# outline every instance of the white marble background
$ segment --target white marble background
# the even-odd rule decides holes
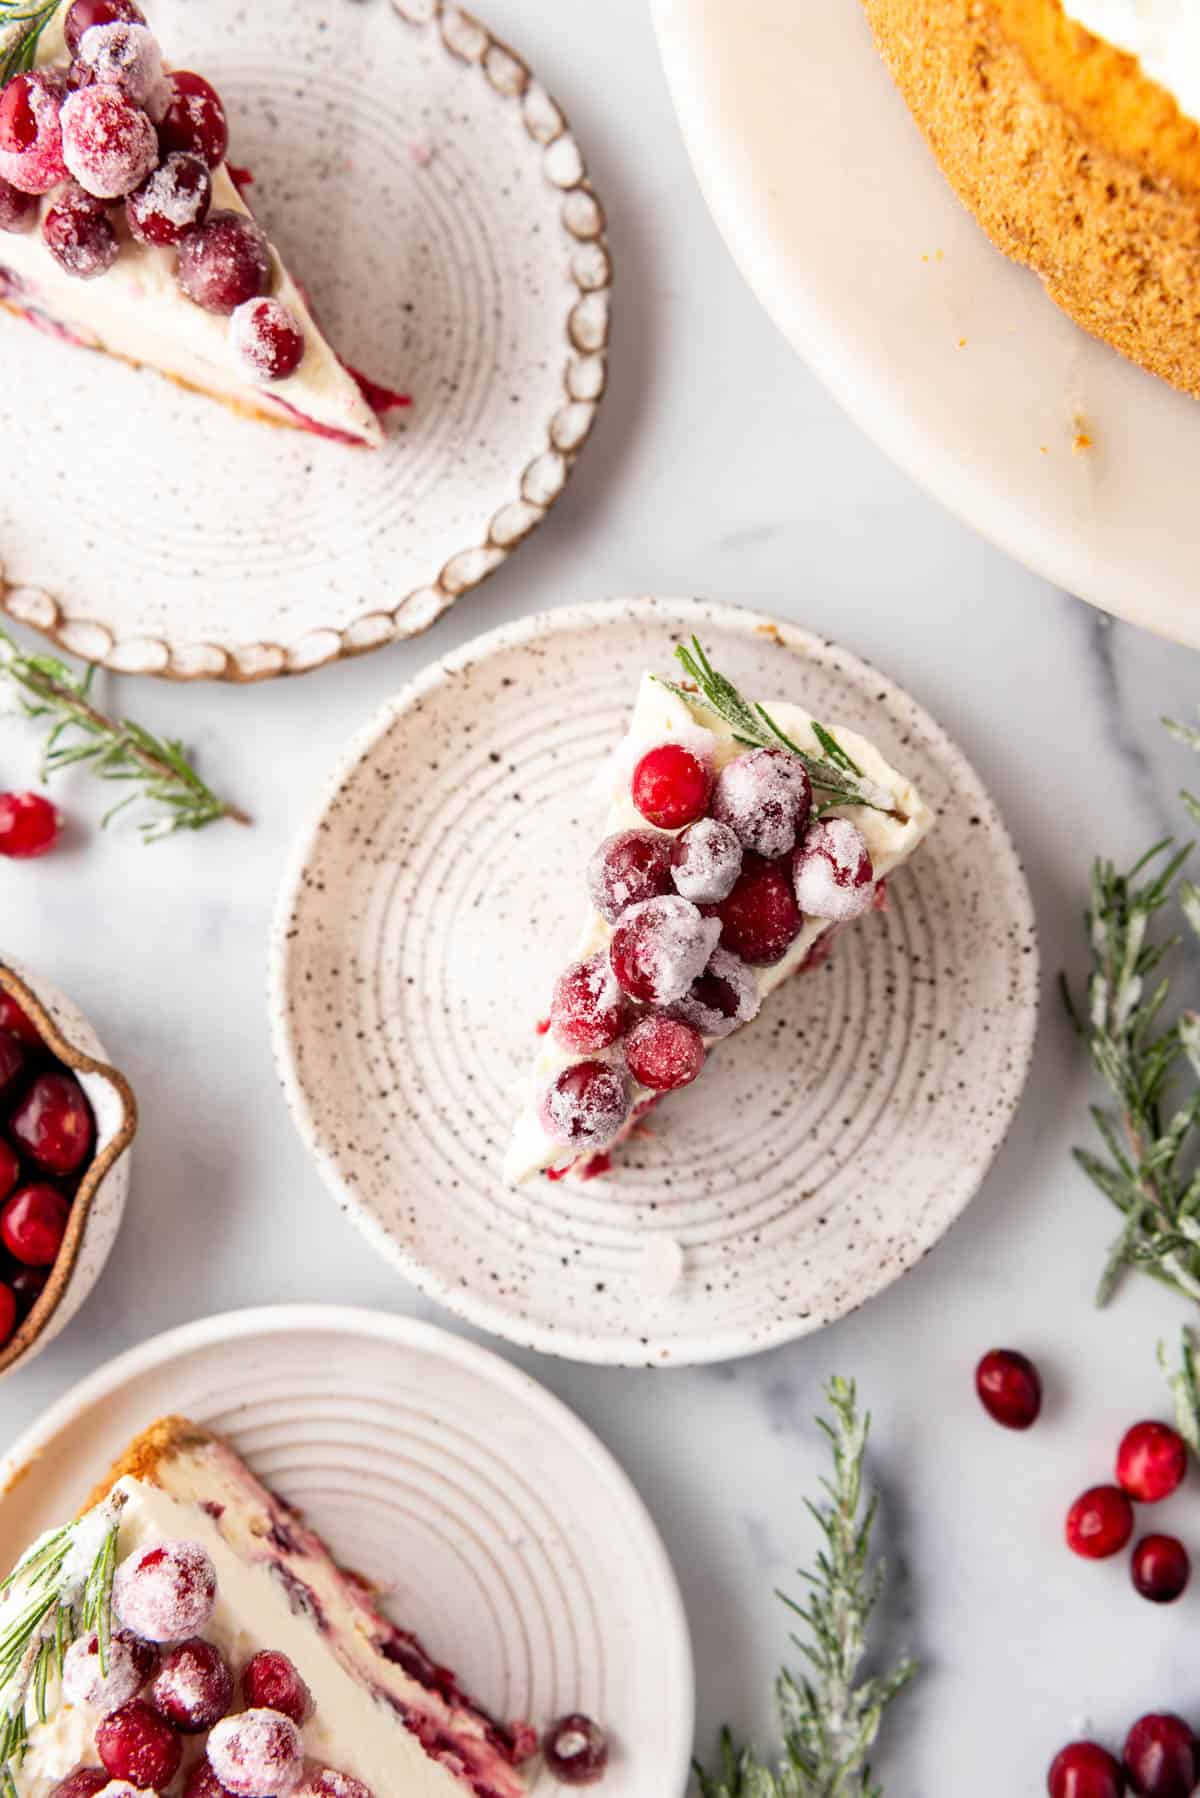
[[[249,690],[123,686],[119,701],[191,742],[211,779],[255,812],[254,832],[217,831],[146,850],[127,831],[97,832],[101,800],[82,776],[59,788],[72,823],[69,849],[38,865],[0,864],[0,947],[51,976],[86,1008],[140,1092],[143,1116],[129,1216],[104,1280],[63,1339],[0,1390],[0,1438],[10,1439],[85,1371],[149,1334],[220,1309],[288,1299],[356,1303],[437,1318],[333,1208],[289,1123],[272,1071],[264,1000],[266,928],[285,853],[343,739],[429,658],[533,608],[629,590],[697,592],[746,602],[836,636],[899,679],[948,726],[990,783],[1031,871],[1048,981],[1036,1068],[1017,1124],[986,1186],[952,1236],[897,1288],[824,1335],[737,1366],[667,1375],[602,1371],[515,1356],[576,1408],[631,1470],[660,1524],[681,1577],[698,1655],[701,1750],[723,1720],[770,1737],[769,1681],[786,1649],[786,1621],[771,1592],[814,1547],[801,1501],[823,1463],[810,1420],[830,1371],[857,1375],[876,1415],[875,1461],[895,1579],[884,1634],[922,1657],[924,1676],[893,1719],[879,1763],[889,1798],[1005,1798],[1042,1789],[1046,1762],[1084,1716],[1114,1739],[1145,1708],[1182,1707],[1200,1722],[1193,1648],[1200,1585],[1165,1613],[1134,1596],[1124,1562],[1086,1566],[1062,1547],[1062,1515],[1078,1489],[1106,1476],[1122,1428],[1164,1408],[1154,1342],[1179,1326],[1185,1307],[1144,1280],[1101,1315],[1090,1304],[1112,1217],[1067,1158],[1086,1132],[1090,1082],[1052,991],[1057,969],[1081,964],[1079,915],[1091,852],[1127,856],[1181,821],[1173,796],[1190,760],[1158,727],[1162,711],[1186,715],[1200,698],[1195,657],[1106,620],[1036,580],[963,528],[884,462],[775,334],[726,257],[688,172],[641,0],[488,0],[488,22],[527,53],[569,109],[609,209],[620,288],[611,393],[594,442],[555,518],[490,585],[465,600],[425,639],[302,680]],[[1021,1345],[1040,1359],[1049,1385],[1044,1422],[1028,1439],[996,1431],[975,1405],[971,1371],[980,1352],[998,1342]],[[22,725],[0,724],[0,786],[29,784],[36,750]],[[1200,1504],[1194,1484],[1162,1512],[1200,1554]]]

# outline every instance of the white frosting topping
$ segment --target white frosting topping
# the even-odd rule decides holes
[[[1183,112],[1200,121],[1200,9],[1193,0],[1064,0],[1064,11],[1097,36],[1139,59],[1145,73],[1173,95]]]

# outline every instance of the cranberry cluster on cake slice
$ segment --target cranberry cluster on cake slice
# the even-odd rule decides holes
[[[199,72],[170,69],[137,0],[67,0],[47,17],[33,6],[20,13],[37,28],[36,59],[30,67],[33,39],[0,35],[0,303],[63,342],[101,350],[225,401],[239,410],[347,443],[376,447],[384,440],[377,412],[318,327],[302,291],[254,218],[226,162],[229,134],[226,110],[215,87]]]
[[[0,1791],[24,1798],[357,1798],[520,1798],[526,1787],[519,1766],[538,1746],[528,1725],[504,1725],[488,1715],[410,1634],[384,1618],[364,1580],[337,1567],[323,1543],[283,1501],[265,1489],[228,1444],[184,1419],[163,1419],[133,1443],[75,1523],[47,1534],[28,1551],[0,1592]]]
[[[796,704],[747,702],[695,646],[678,651],[689,679],[683,685],[644,675],[629,731],[610,762],[611,796],[605,831],[586,872],[591,907],[573,958],[557,977],[526,1104],[518,1117],[503,1172],[511,1185],[541,1174],[591,1174],[661,1097],[700,1078],[714,1045],[755,1020],[765,999],[782,981],[824,959],[835,933],[883,902],[885,879],[914,852],[933,820],[916,790],[867,739],[845,728],[828,729]]]

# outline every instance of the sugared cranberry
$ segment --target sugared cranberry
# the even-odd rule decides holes
[[[267,297],[252,300],[237,308],[231,319],[231,340],[235,350],[252,376],[261,381],[272,382],[286,379],[296,372],[303,360],[306,346],[303,330],[294,314],[278,300]]]
[[[241,1689],[247,1707],[279,1711],[299,1726],[304,1723],[312,1708],[311,1693],[292,1661],[282,1652],[266,1650],[255,1654],[246,1665],[241,1676]]]
[[[272,262],[267,238],[248,216],[223,208],[211,213],[206,222],[181,238],[178,255],[178,282],[185,294],[204,309],[221,314],[232,314],[240,305],[267,292],[272,278]]]
[[[874,870],[865,839],[854,823],[838,816],[811,822],[794,856],[794,881],[797,900],[804,915],[845,923],[869,911],[874,897]]]
[[[653,1091],[671,1091],[689,1084],[700,1074],[705,1058],[703,1037],[698,1029],[681,1019],[663,1014],[652,1014],[640,1018],[628,1033],[624,1045],[626,1064],[634,1080]]]
[[[294,1790],[293,1798],[374,1798],[374,1794],[364,1783],[351,1776],[329,1768],[321,1768],[307,1772],[300,1785]]]
[[[0,1282],[0,1346],[7,1344],[16,1329],[20,1314],[17,1297],[10,1283]]]
[[[628,908],[616,926],[609,947],[611,965],[622,990],[633,999],[649,1004],[666,1005],[683,997],[708,964],[721,930],[715,919],[704,917],[694,905],[677,895],[665,895]]]
[[[539,1114],[543,1129],[554,1142],[583,1151],[601,1149],[615,1137],[628,1116],[630,1101],[628,1082],[622,1070],[608,1063],[588,1060],[578,1063],[563,1070],[552,1080],[542,1095]]]
[[[96,1748],[103,1765],[114,1778],[129,1780],[135,1787],[160,1791],[166,1788],[179,1770],[182,1757],[182,1745],[178,1735],[168,1722],[142,1700],[134,1698],[106,1716],[96,1730]]]
[[[712,795],[712,815],[735,831],[744,847],[769,860],[790,853],[807,825],[812,803],[811,781],[801,760],[781,750],[759,748],[738,756],[724,767],[717,778]]]
[[[614,834],[603,840],[591,859],[587,876],[590,895],[596,908],[609,923],[615,924],[629,907],[672,892],[671,864],[672,840],[648,830],[632,829]]]
[[[1191,1798],[1199,1776],[1195,1739],[1189,1724],[1174,1714],[1148,1714],[1134,1723],[1126,1739],[1123,1752],[1125,1770],[1132,1788],[1142,1798]]]
[[[183,1798],[234,1798],[222,1784],[206,1759],[202,1759],[193,1766],[184,1787]]]
[[[6,1032],[20,1042],[34,1048],[41,1048],[44,1043],[38,1028],[8,991],[0,989],[0,1031]]]
[[[72,1704],[82,1704],[109,1711],[119,1708],[139,1692],[153,1671],[155,1656],[154,1648],[125,1631],[118,1631],[110,1636],[105,1657],[106,1669],[102,1671],[98,1636],[96,1632],[77,1638],[65,1652],[62,1677],[63,1696]]]
[[[6,1284],[14,1295],[17,1321],[22,1321],[30,1313],[45,1287],[49,1276],[48,1270],[21,1266],[7,1276]]]
[[[0,1235],[6,1248],[18,1260],[33,1267],[49,1267],[56,1259],[69,1218],[69,1202],[56,1188],[43,1184],[33,1184],[19,1188],[6,1202],[0,1212]]]
[[[110,1776],[104,1769],[93,1767],[80,1767],[52,1789],[49,1798],[92,1798],[109,1783]]]
[[[75,87],[100,85],[114,88],[155,122],[164,116],[172,97],[157,40],[147,26],[134,22],[116,21],[90,28],[82,37],[71,74]]]
[[[185,233],[202,223],[208,214],[212,195],[212,179],[208,167],[200,158],[182,153],[172,153],[126,201],[126,214],[131,235],[141,243],[163,246],[175,245]]]
[[[145,16],[133,0],[74,0],[65,17],[64,32],[67,48],[73,58],[77,54],[84,34],[93,27],[121,21],[145,25]]]
[[[26,233],[32,230],[36,224],[39,212],[38,197],[23,192],[7,180],[0,178],[0,231],[13,234]]]
[[[1182,1543],[1175,1537],[1152,1533],[1139,1541],[1134,1549],[1131,1566],[1133,1584],[1140,1595],[1155,1603],[1170,1603],[1179,1597],[1187,1585],[1190,1577],[1190,1559]]]
[[[207,1746],[208,1759],[219,1780],[235,1798],[253,1798],[289,1792],[301,1770],[301,1738],[293,1720],[274,1710],[254,1708],[218,1723],[211,1732]]]
[[[46,853],[54,846],[62,820],[52,802],[43,795],[33,792],[0,794],[0,855],[16,859],[30,859]]]
[[[13,1189],[20,1175],[20,1164],[14,1151],[4,1140],[0,1138],[0,1201],[4,1200]]]
[[[63,156],[61,117],[62,92],[57,82],[40,70],[16,75],[0,93],[0,176],[27,195],[43,195],[65,180],[68,172]]]
[[[1031,1427],[1040,1413],[1042,1398],[1041,1380],[1036,1367],[1026,1356],[1015,1350],[998,1349],[989,1352],[979,1362],[976,1372],[976,1387],[979,1398],[993,1420],[1009,1429],[1024,1430]]]
[[[1132,1506],[1126,1494],[1116,1486],[1098,1486],[1085,1491],[1070,1508],[1066,1524],[1066,1541],[1073,1552],[1085,1558],[1102,1559],[1116,1554],[1126,1546],[1132,1533],[1134,1520]]]
[[[114,226],[103,206],[76,184],[71,182],[57,194],[42,223],[43,239],[54,258],[65,272],[79,279],[93,279],[105,273],[117,261],[119,244]]]
[[[1125,1780],[1123,1771],[1116,1759],[1099,1745],[1091,1742],[1079,1741],[1066,1746],[1056,1757],[1049,1770],[1047,1785],[1050,1798],[1124,1798]]]
[[[674,840],[671,850],[671,872],[675,888],[682,896],[696,904],[715,903],[727,897],[735,885],[742,866],[743,855],[740,840],[730,827],[712,818],[700,818]]]
[[[692,1024],[707,1038],[722,1038],[757,1016],[761,1001],[757,982],[750,968],[722,947],[717,947],[704,972],[692,983],[687,993],[670,1008],[673,1014]]]
[[[24,1070],[26,1059],[24,1050],[14,1037],[5,1032],[0,1032],[0,1098],[12,1091]]]
[[[224,107],[217,93],[204,78],[190,71],[175,71],[169,77],[171,95],[167,109],[159,125],[159,141],[163,154],[180,151],[199,156],[213,169],[224,159],[228,145],[228,126]]]
[[[599,1726],[583,1714],[573,1713],[560,1719],[547,1729],[543,1742],[543,1753],[548,1772],[562,1783],[575,1786],[591,1785],[601,1780],[607,1768],[609,1755],[607,1739]]]
[[[681,744],[668,743],[651,748],[636,762],[631,781],[631,797],[637,810],[650,824],[671,831],[687,825],[704,815],[712,785],[711,769],[700,756]]]
[[[781,959],[801,929],[802,919],[795,897],[789,868],[786,863],[765,861],[755,854],[747,854],[739,879],[729,897],[713,908],[715,917],[721,921],[721,946],[752,966],[769,965]]]
[[[77,1171],[91,1154],[94,1137],[94,1127],[91,1109],[79,1083],[72,1074],[51,1072],[40,1075],[32,1082],[10,1119],[10,1134],[17,1147],[46,1172],[65,1177]]]
[[[234,1688],[233,1676],[224,1658],[214,1645],[198,1636],[177,1645],[166,1654],[149,1688],[148,1697],[154,1708],[182,1734],[196,1734],[208,1729],[228,1713],[233,1700]]]
[[[114,1608],[123,1625],[150,1642],[176,1642],[200,1632],[211,1617],[216,1597],[216,1575],[212,1561],[201,1544],[185,1540],[153,1544],[130,1555],[116,1570],[113,1592]]]
[[[87,193],[105,200],[121,198],[140,186],[157,164],[159,153],[157,135],[147,112],[114,87],[98,86],[75,91],[66,99],[61,112],[63,157],[71,174]]]
[[[566,1048],[582,1052],[590,1052],[610,1046],[621,1035],[626,1018],[627,1006],[606,954],[600,953],[585,960],[570,964],[556,982],[550,1010],[551,1031],[556,1041]]]
[[[1153,1503],[1166,1499],[1178,1488],[1187,1471],[1187,1448],[1181,1436],[1169,1425],[1156,1421],[1145,1421],[1132,1426],[1122,1439],[1117,1453],[1116,1476],[1119,1484],[1131,1498],[1144,1503]]]

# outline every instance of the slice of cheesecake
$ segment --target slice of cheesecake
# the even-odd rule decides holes
[[[226,161],[228,129],[220,98],[202,75],[169,70],[135,0],[63,0],[57,8],[17,8],[22,21],[4,31],[0,8],[0,304],[66,345],[97,349],[221,400],[242,413],[351,444],[378,447],[384,440],[378,413],[318,326],[302,287],[256,223]],[[384,409],[401,398],[370,389]]]
[[[73,1524],[40,1538],[9,1577],[0,1604],[0,1739],[0,1790],[24,1798],[91,1798],[113,1779],[147,1792],[179,1791],[187,1798],[518,1798],[526,1789],[518,1766],[537,1746],[532,1730],[491,1719],[412,1636],[383,1617],[365,1580],[336,1566],[324,1544],[282,1500],[264,1488],[229,1445],[187,1420],[167,1417],[134,1441]]]
[[[769,994],[785,980],[823,960],[835,932],[884,901],[884,881],[915,851],[933,820],[912,784],[864,737],[845,728],[828,729],[796,703],[750,703],[710,665],[699,644],[677,651],[689,679],[682,685],[644,674],[628,733],[604,772],[610,802],[602,839],[587,870],[591,902],[571,963],[561,972],[503,1169],[506,1181],[517,1185],[538,1174],[602,1172],[611,1151],[665,1094],[701,1077],[717,1042],[752,1022]]]

